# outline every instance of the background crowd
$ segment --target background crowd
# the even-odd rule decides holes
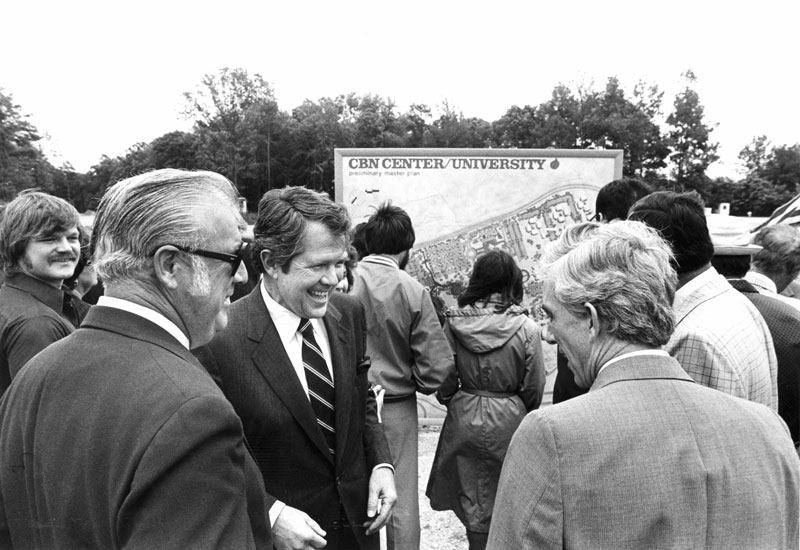
[[[400,205],[384,204],[355,229],[345,208],[322,193],[298,186],[272,190],[262,195],[250,237],[232,183],[217,173],[162,169],[119,181],[103,195],[90,237],[69,202],[41,192],[25,191],[8,204],[0,221],[0,254],[5,275],[0,302],[0,548],[420,548],[417,393],[434,395],[448,409],[425,492],[434,510],[452,510],[463,524],[470,548],[798,548],[800,509],[800,300],[785,295],[800,271],[800,233],[789,225],[768,226],[755,235],[728,216],[707,215],[698,194],[657,191],[630,177],[609,183],[598,194],[595,220],[570,226],[543,251],[541,311],[523,309],[522,275],[512,256],[499,248],[480,255],[456,307],[444,308],[404,269],[415,241],[413,222]],[[545,381],[542,340],[558,346],[558,374],[551,406],[541,408]]]

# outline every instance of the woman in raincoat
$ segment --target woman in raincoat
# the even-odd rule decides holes
[[[446,312],[445,332],[455,353],[455,367],[436,394],[439,401],[447,406],[447,413],[439,440],[426,493],[434,510],[453,510],[466,529],[470,550],[483,549],[486,545],[501,468],[512,435],[527,413],[541,405],[545,380],[539,327],[519,305],[523,297],[522,274],[512,257],[506,252],[494,249],[477,258],[467,289],[458,298],[459,309]]]

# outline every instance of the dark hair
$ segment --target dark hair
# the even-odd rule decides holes
[[[645,182],[635,178],[625,177],[613,181],[602,187],[598,193],[595,207],[596,215],[600,221],[611,221],[617,219],[626,219],[631,206],[641,198],[653,192]]]
[[[355,247],[351,245],[348,249],[348,259],[345,263],[345,277],[348,283],[348,291],[353,289],[354,282],[354,271],[357,267],[359,259],[358,251]]]
[[[370,254],[397,254],[411,249],[415,241],[415,232],[410,218],[406,211],[388,202],[379,206],[375,213],[371,216],[362,229],[363,240],[366,250]]]
[[[750,267],[751,258],[748,253],[743,255],[714,255],[711,260],[712,265],[719,273],[727,278],[744,278]]]
[[[668,191],[659,191],[643,197],[632,206],[628,219],[642,221],[655,229],[670,243],[675,257],[674,268],[679,275],[696,270],[707,264],[714,255],[714,248],[708,231],[702,198],[695,192],[679,193]]]
[[[355,248],[357,255],[357,260],[359,261],[369,254],[369,252],[364,241],[364,228],[367,222],[362,222],[353,227],[351,238],[351,245]]]
[[[336,237],[344,236],[349,241],[350,216],[343,205],[334,202],[325,194],[302,187],[287,187],[268,191],[259,202],[257,219],[254,228],[253,260],[258,273],[264,273],[264,267],[260,259],[262,250],[269,250],[273,261],[282,268],[283,272],[288,272],[291,260],[303,252],[301,245],[309,222],[317,222],[322,224]]]
[[[474,265],[467,288],[457,299],[458,306],[462,307],[475,304],[479,300],[487,298],[493,294],[500,294],[502,304],[496,307],[497,312],[505,311],[512,305],[520,305],[523,296],[522,273],[511,255],[503,250],[492,250],[479,256]]]

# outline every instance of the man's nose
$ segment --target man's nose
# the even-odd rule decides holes
[[[541,329],[541,335],[542,339],[548,343],[553,344],[557,344],[550,328],[549,322],[543,322]]]
[[[335,264],[327,266],[322,278],[322,282],[327,285],[330,285],[334,286],[338,284],[339,280],[337,268]]]
[[[61,251],[66,251],[71,250],[74,248],[78,248],[79,245],[76,242],[73,247],[73,243],[65,236],[58,238],[54,240],[57,249]]]
[[[249,277],[244,262],[241,262],[238,267],[234,276],[234,283],[239,284],[246,283]]]

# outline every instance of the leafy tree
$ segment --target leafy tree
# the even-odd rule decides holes
[[[742,164],[746,174],[750,176],[760,176],[762,173],[770,153],[771,147],[770,143],[765,135],[761,135],[753,138],[753,140],[739,152],[738,157]]]
[[[660,112],[661,95],[656,86],[648,88],[641,81],[635,89],[635,103],[627,98],[616,77],[610,77],[604,92],[590,95],[583,101],[581,126],[584,145],[604,149],[622,149],[624,153],[623,175],[642,177],[648,172],[653,172],[664,167],[668,149],[659,127],[652,119]]]
[[[266,119],[273,119],[278,111],[272,88],[258,73],[251,77],[244,69],[223,68],[218,75],[205,75],[196,91],[183,93],[186,103],[184,114],[195,122],[195,129],[203,141],[203,164],[226,175],[241,189],[254,182],[240,181],[240,173],[248,168],[254,160],[250,154],[257,146],[257,139],[254,135],[254,129],[264,124]]]
[[[697,80],[691,69],[683,75],[687,81],[686,87],[676,95],[674,102],[674,110],[667,118],[667,124],[672,128],[669,132],[669,142],[672,152],[670,159],[674,165],[673,175],[680,186],[694,188],[700,188],[707,179],[705,175],[707,167],[719,158],[717,154],[718,143],[710,141],[710,134],[714,129],[704,122],[704,107],[700,104],[699,95],[690,87]]]
[[[431,110],[427,105],[421,104],[412,104],[408,112],[400,116],[400,126],[405,129],[405,135],[404,146],[414,148],[423,147],[430,134]]]
[[[149,144],[148,158],[147,163],[149,169],[174,168],[191,170],[203,168],[199,160],[200,155],[201,141],[198,134],[178,131],[173,131],[158,137]]]
[[[536,141],[537,119],[537,109],[528,105],[522,108],[516,105],[508,109],[504,115],[497,121],[493,125],[494,141],[499,147],[518,148],[533,148]]]
[[[585,98],[575,96],[567,86],[560,84],[554,88],[550,100],[540,105],[537,109],[537,117],[533,118],[538,124],[538,129],[533,133],[535,148],[574,148],[580,145],[582,140],[581,129],[582,109],[585,103]]]
[[[492,128],[488,122],[475,118],[464,118],[463,113],[446,101],[441,104],[441,116],[432,123],[429,133],[429,137],[424,146],[439,148],[481,148],[491,144]]]
[[[360,97],[351,94],[346,101],[349,108],[350,120],[341,119],[340,123],[353,123],[355,132],[355,146],[368,148],[401,147],[404,142],[404,133],[401,120],[395,112],[396,105],[390,100],[385,100],[379,96],[370,94]]]
[[[308,100],[292,111],[292,155],[290,162],[292,171],[291,184],[304,185],[333,195],[334,171],[334,149],[338,147],[354,147],[355,139],[355,130],[346,96],[339,96],[335,98],[321,98],[318,103]]]
[[[791,146],[785,145],[773,148],[764,165],[760,173],[763,178],[789,191],[794,192],[800,180],[800,144],[796,144]]]
[[[49,192],[51,185],[52,168],[36,145],[41,138],[37,130],[28,120],[28,115],[23,114],[19,105],[14,102],[12,96],[0,88],[0,200],[7,201],[13,199],[19,190],[36,187]]]

